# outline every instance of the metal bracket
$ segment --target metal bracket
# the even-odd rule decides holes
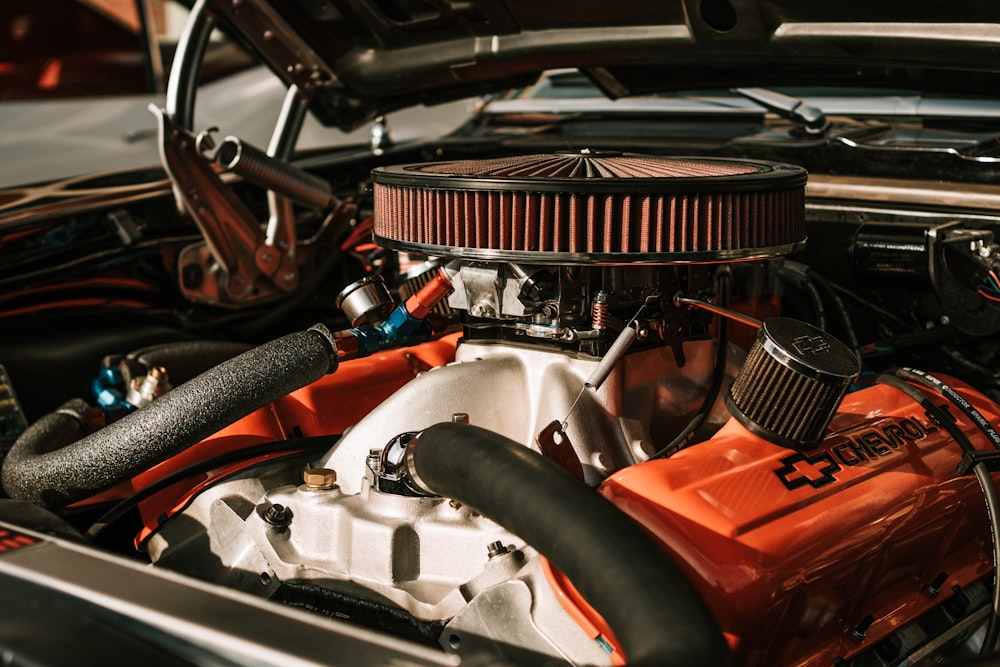
[[[159,130],[159,144],[162,162],[185,205],[202,233],[206,243],[187,247],[181,253],[179,259],[180,287],[185,297],[193,301],[231,307],[239,307],[270,299],[295,287],[297,280],[296,272],[286,270],[293,248],[280,248],[268,244],[262,227],[242,201],[227,187],[198,149],[199,142],[191,132],[177,126],[165,111],[151,104],[150,110],[157,119]]]
[[[555,420],[545,426],[535,439],[542,454],[581,480],[585,479],[582,465],[561,422]]]
[[[269,3],[259,0],[208,0],[213,11],[230,23],[240,28],[241,32],[251,38],[261,55],[290,86],[295,86],[308,97],[318,88],[329,87],[342,87],[341,82],[323,60],[296,32]]]

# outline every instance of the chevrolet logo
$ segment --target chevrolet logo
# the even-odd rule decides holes
[[[815,489],[828,485],[837,479],[832,475],[841,470],[840,465],[836,463],[828,452],[821,452],[811,456],[800,453],[795,453],[780,460],[782,467],[775,469],[775,473],[788,490],[792,490],[806,486],[810,486]]]
[[[819,354],[831,349],[830,342],[824,336],[816,335],[810,336],[801,336],[796,338],[792,341],[792,345],[797,352],[802,356],[813,354]]]

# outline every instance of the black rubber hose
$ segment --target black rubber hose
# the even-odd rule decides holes
[[[306,331],[290,334],[252,349],[184,383],[148,405],[77,441],[87,405],[81,400],[72,401],[33,424],[18,438],[3,464],[1,483],[10,497],[55,509],[105,490],[191,446],[250,413],[336,369],[337,355],[332,336],[326,328],[318,325]]]
[[[181,384],[251,348],[248,344],[225,341],[202,341],[173,342],[150,346],[129,353],[126,358],[140,363],[146,371],[156,366],[161,366],[167,369],[172,384]]]
[[[551,561],[608,622],[621,643],[629,666],[666,667],[670,666],[729,665],[733,659],[716,621],[699,595],[665,552],[633,521],[602,496],[563,469],[528,448],[494,432],[470,425],[443,423],[424,430],[409,448],[405,465],[415,484],[429,492],[463,502],[527,541]]]

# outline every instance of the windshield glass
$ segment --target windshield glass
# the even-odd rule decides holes
[[[553,113],[592,110],[607,112],[694,112],[714,114],[759,114],[764,110],[761,105],[733,90],[718,88],[672,91],[611,99],[589,78],[579,70],[555,70],[544,73],[533,85],[512,89],[494,98],[482,110],[484,114],[503,114],[532,111]],[[796,86],[770,89],[775,93],[799,100],[822,109],[826,114],[848,114],[854,116],[940,116],[969,118],[1000,117],[1000,100],[921,93],[906,89],[832,86]]]

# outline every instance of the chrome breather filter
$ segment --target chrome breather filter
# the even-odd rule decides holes
[[[648,156],[607,151],[568,151],[559,153],[380,167],[372,172],[375,199],[374,232],[376,242],[391,249],[473,260],[576,264],[599,263],[662,263],[727,261],[781,256],[799,248],[805,241],[804,208],[805,170],[795,166],[755,160]]]
[[[782,446],[798,449],[809,449],[820,442],[844,395],[860,373],[861,367],[855,352],[833,336],[809,324],[791,318],[775,317],[764,322],[742,368],[727,393],[726,402],[733,415],[751,432]]]

